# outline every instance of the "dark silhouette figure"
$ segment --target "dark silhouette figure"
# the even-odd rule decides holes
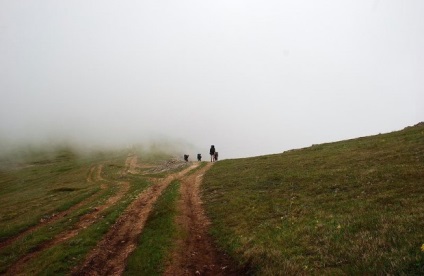
[[[184,155],[184,159],[187,163],[189,155],[184,154],[186,155]]]
[[[214,156],[215,152],[216,152],[215,147],[214,145],[211,145],[210,152],[211,158],[211,162],[214,162],[215,160]]]
[[[197,160],[200,161],[201,161],[202,156],[201,156],[200,152],[198,155],[197,153]]]
[[[218,161],[218,153],[219,152],[215,151],[214,156],[214,161]]]

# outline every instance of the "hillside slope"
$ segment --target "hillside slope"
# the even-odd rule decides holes
[[[206,210],[212,221],[212,232],[220,244],[241,262],[248,263],[260,275],[328,273],[333,274],[424,274],[424,123],[400,131],[338,142],[323,144],[280,154],[217,162],[205,175],[202,194]]]

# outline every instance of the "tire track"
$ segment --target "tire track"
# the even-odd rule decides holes
[[[90,183],[101,181],[105,181],[105,180],[101,175],[103,168],[103,164],[99,165],[95,165],[91,167],[88,175],[86,180],[89,184]]]
[[[124,213],[112,227],[110,230],[92,251],[88,255],[85,261],[81,266],[74,269],[71,275],[121,275],[124,271],[127,258],[135,248],[137,244],[138,238],[144,227],[146,221],[152,209],[154,204],[158,198],[170,183],[175,179],[179,179],[198,166],[198,162],[180,172],[173,174],[158,182],[145,191],[128,207]]]
[[[193,174],[182,178],[180,189],[181,198],[178,204],[179,214],[176,219],[177,226],[186,234],[186,238],[176,241],[176,249],[172,254],[172,258],[170,263],[166,269],[164,275],[238,275],[243,275],[244,273],[236,268],[236,266],[230,258],[219,250],[208,233],[210,222],[205,214],[200,196],[200,186],[202,182],[204,173],[211,167],[213,163],[208,163],[205,167]]]

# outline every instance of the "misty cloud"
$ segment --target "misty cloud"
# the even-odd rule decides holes
[[[159,139],[178,141],[191,146],[183,149],[194,157],[199,151],[206,158],[211,144],[216,145],[222,159],[282,152],[288,149],[400,129],[424,120],[424,36],[423,1],[241,1],[67,1],[34,1],[26,3],[18,1],[1,1],[0,6],[0,136],[3,146],[30,142],[43,143],[49,140],[65,140],[87,145],[120,146]]]

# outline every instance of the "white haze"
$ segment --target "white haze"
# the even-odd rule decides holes
[[[397,130],[424,120],[424,0],[347,1],[295,0],[255,1],[193,1],[85,1],[41,1],[1,0],[0,5],[0,139],[3,148],[26,143],[47,143],[64,140],[91,146],[125,146],[157,139],[179,142],[175,145],[189,145],[185,151],[194,158],[198,151],[207,159],[209,147],[213,143],[223,159],[267,154],[327,142]]]

